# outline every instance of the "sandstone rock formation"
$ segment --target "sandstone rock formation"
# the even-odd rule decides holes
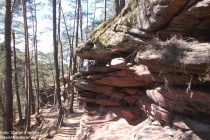
[[[86,104],[87,116],[82,119],[86,124],[81,124],[81,128],[78,134],[79,139],[139,139],[143,138],[160,139],[210,139],[210,52],[210,35],[210,0],[131,0],[129,4],[123,9],[120,15],[111,21],[103,22],[92,35],[89,40],[79,45],[75,53],[80,57],[84,59],[94,60],[96,62],[80,71],[82,76],[76,80],[75,86],[79,92],[80,100]],[[118,127],[111,129],[111,133],[110,137],[106,137],[107,133],[101,133],[116,123],[120,123]],[[118,118],[117,120],[106,120],[106,115],[115,114],[114,116]],[[121,123],[117,121],[123,119],[129,122],[126,127],[124,122]],[[115,129],[121,129],[121,124],[125,129],[121,131],[115,131]],[[99,124],[96,121],[102,120]]]

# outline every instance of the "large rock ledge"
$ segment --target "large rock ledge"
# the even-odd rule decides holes
[[[79,93],[79,98],[87,110],[86,115],[82,117],[80,130],[77,132],[78,139],[93,139],[97,140],[104,139],[124,140],[137,139],[188,139],[210,139],[210,46],[209,39],[210,25],[210,0],[131,0],[129,4],[123,9],[120,15],[111,21],[108,21],[100,25],[97,30],[93,33],[89,40],[79,45],[75,53],[80,57],[86,59],[94,60],[94,63],[80,70],[80,77],[76,79],[75,86]]]

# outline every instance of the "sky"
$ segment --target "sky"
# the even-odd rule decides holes
[[[38,51],[41,51],[45,53],[48,53],[53,51],[53,42],[52,37],[53,39],[52,24],[52,20],[46,18],[46,15],[52,15],[52,8],[51,10],[49,6],[47,0],[36,0],[37,3],[41,2],[44,4],[44,8],[40,9],[37,13],[38,35],[37,34],[38,40]],[[67,12],[72,11],[70,10],[74,11],[74,9],[72,9],[68,6],[69,4],[69,0],[62,0],[62,6],[64,13]],[[103,13],[102,9],[97,9],[96,13],[96,17],[101,17],[99,16]],[[23,50],[24,50],[24,44],[22,43],[16,45],[18,49]],[[3,34],[1,34],[0,37],[0,42],[3,42],[4,38]],[[88,0],[89,4],[93,3],[96,0]],[[86,22],[86,18],[82,21],[84,22],[83,27],[85,27]],[[86,3],[83,4],[85,4],[83,8],[84,11],[86,11]],[[18,18],[19,21],[23,21],[23,18],[21,17]],[[29,28],[29,32],[33,30]],[[101,5],[97,5],[97,6],[101,7]],[[90,10],[91,10],[90,6],[89,9]],[[30,45],[31,47],[33,46],[31,45]]]
[[[38,30],[42,32],[44,31],[44,33],[40,34],[38,37],[38,38],[40,41],[38,46],[40,47],[37,49],[43,52],[49,52],[53,50],[53,46],[52,33],[53,35],[52,29],[50,32],[49,30],[47,31],[45,30],[51,26],[52,28],[52,21],[44,17],[44,14],[50,14],[53,12],[48,10],[50,9],[47,8],[43,8],[38,15],[37,19],[38,21]],[[69,11],[70,10],[74,11],[74,9],[72,9],[67,5],[69,4],[68,0],[62,0],[62,6],[64,13]],[[101,15],[103,11],[101,9],[97,9],[96,13],[96,17],[99,17]],[[83,19],[83,27],[87,26],[86,25],[86,19]],[[93,3],[96,0],[88,0],[89,4]],[[83,7],[83,11],[86,11],[86,2],[85,5]],[[43,2],[43,0],[37,0],[38,3],[38,1]],[[47,2],[45,0],[45,2],[47,6]],[[89,10],[91,10],[90,8]],[[73,20],[72,21],[73,23]]]

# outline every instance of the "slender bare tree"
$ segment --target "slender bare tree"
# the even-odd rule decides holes
[[[76,36],[75,41],[75,46],[77,47],[79,39],[79,28],[80,12],[79,6],[80,4],[80,0],[75,1],[77,2],[76,6],[77,4],[76,20],[77,21],[76,24],[76,33],[75,38]],[[69,112],[72,113],[73,113],[73,109],[74,97],[74,89],[72,83],[71,85],[71,94],[70,105]],[[73,54],[73,64],[72,75],[74,75],[76,73],[77,69],[77,58],[75,54]]]
[[[125,5],[125,0],[116,0],[114,1],[115,5],[115,16],[117,16],[124,7]]]
[[[115,6],[115,16],[117,16],[119,14],[120,10],[119,4],[119,0],[114,0]]]
[[[65,27],[65,30],[67,35],[69,46],[69,51],[70,49],[69,56],[69,67],[68,78],[69,80],[71,75],[71,71],[72,65],[71,67],[72,63],[72,58],[71,58],[73,51],[73,47],[71,43],[72,43],[71,39],[74,37],[71,38],[67,25],[66,18],[63,12],[62,7],[61,8],[62,14]],[[68,87],[70,84],[70,82],[68,82]],[[70,27],[71,29],[71,25],[70,23]]]
[[[60,88],[59,70],[58,55],[58,47],[57,43],[56,28],[56,0],[53,0],[53,38],[54,54],[54,58],[55,74],[55,90],[57,98],[58,104],[59,113],[58,116],[58,120],[59,124],[62,124],[62,107],[61,103]]]
[[[80,30],[80,34],[81,38],[80,36],[81,43],[83,40],[83,20],[82,9],[82,5],[81,0],[78,0],[78,4],[79,8],[78,6],[79,10],[79,16]]]
[[[97,8],[96,5],[96,0],[95,0],[94,5],[93,17],[92,22],[92,30],[94,30],[95,26],[95,19],[96,11],[97,9],[95,8]]]
[[[107,11],[107,0],[104,0],[104,21],[106,21]]]
[[[4,36],[5,42],[4,46],[5,56],[4,73],[4,83],[5,101],[5,124],[4,129],[8,134],[5,135],[8,136],[12,136],[13,124],[12,125],[13,117],[13,102],[12,85],[12,70],[11,53],[11,31],[12,17],[11,4],[11,0],[6,0],[5,3],[6,10],[5,15],[5,24],[4,22],[5,27],[5,31]]]
[[[79,7],[79,16],[80,30],[80,36],[81,36],[80,40],[82,43],[83,39],[83,22],[82,9],[82,5],[81,0],[78,1],[78,7],[79,5],[78,9]],[[79,57],[79,62],[78,71],[82,66],[83,68],[84,59],[80,58]]]
[[[15,43],[16,45],[15,40],[15,33],[13,30],[12,34],[13,44],[13,56],[14,70],[14,75],[15,89],[17,100],[17,104],[19,117],[20,121],[22,118],[22,113],[20,100],[19,89],[18,81],[17,72],[16,56],[16,50]]]
[[[70,79],[70,78],[73,74],[73,63],[74,55],[73,51],[75,36],[75,31],[77,16],[77,11],[78,3],[77,0],[75,4],[74,19],[73,28],[71,41],[70,50],[70,55],[69,68],[69,72],[68,77],[69,75],[68,79]],[[68,86],[70,86],[70,82],[69,81]]]
[[[36,105],[36,111],[38,115],[39,113],[39,102],[40,90],[39,75],[39,70],[38,57],[37,42],[37,11],[36,0],[33,0],[33,5],[34,9],[31,8],[32,21],[33,29],[33,41],[34,51],[35,67],[35,72],[34,85],[36,85],[36,94],[37,98],[36,103],[37,107]],[[35,103],[34,104],[35,106]]]
[[[36,17],[37,13],[36,15],[37,11],[36,8],[36,4],[35,0],[34,0],[35,10],[34,9],[35,16],[34,14],[35,24],[35,29],[34,40],[35,54],[35,60],[36,70],[36,74],[37,88],[37,114],[39,114],[39,95],[40,97],[39,89],[40,85],[39,84],[39,70],[38,57],[37,42],[37,15]]]
[[[125,0],[119,0],[119,8],[120,6],[119,10],[121,11],[125,6]]]
[[[61,74],[63,81],[64,88],[65,88],[65,84],[64,73],[64,67],[63,58],[64,60],[63,55],[63,45],[61,39],[60,27],[61,17],[61,11],[62,13],[61,8],[62,10],[61,5],[61,0],[59,0],[59,4],[58,15],[59,13],[58,18],[58,43],[60,47],[60,53],[61,59],[60,57],[61,61]]]
[[[87,1],[86,9],[87,7],[86,11],[87,9],[86,15],[87,19],[85,20],[87,20],[86,25],[86,40],[88,37],[88,21],[89,17],[88,19],[89,11],[89,7],[88,9],[89,5],[88,0]]]
[[[30,59],[29,42],[28,26],[27,19],[27,8],[26,4],[27,2],[26,0],[22,0],[23,16],[24,24],[24,28],[25,44],[25,83],[26,105],[26,118],[27,122],[26,127],[26,132],[30,130],[30,120],[31,110],[35,110],[35,107],[34,102],[32,107],[32,103],[33,94],[32,79],[31,74]]]

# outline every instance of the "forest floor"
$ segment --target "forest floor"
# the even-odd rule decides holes
[[[67,112],[66,111],[64,117],[63,121],[63,125],[59,128],[58,127],[58,122],[57,124],[58,119],[57,114],[58,116],[58,112],[53,111],[51,106],[51,108],[40,109],[40,113],[43,119],[41,124],[33,130],[36,134],[34,138],[32,139],[45,140],[76,140],[76,137],[75,137],[77,129],[78,129],[81,117],[84,111],[83,110],[79,105],[78,102],[74,102],[74,113],[70,114]],[[34,120],[35,122],[35,117]],[[33,123],[33,118],[32,121]]]

